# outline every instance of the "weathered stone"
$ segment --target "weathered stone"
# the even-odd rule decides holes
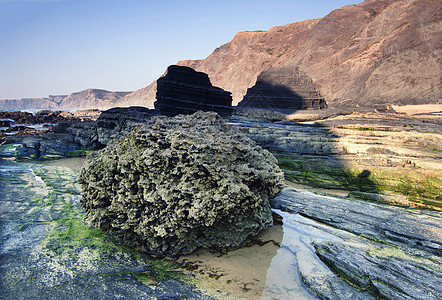
[[[271,202],[273,207],[316,220],[317,222],[308,223],[314,239],[312,245],[302,238],[303,243],[313,246],[316,254],[334,273],[321,271],[322,267],[309,265],[307,269],[301,272],[303,282],[321,299],[439,299],[442,294],[441,284],[442,274],[439,267],[442,262],[440,254],[442,247],[442,239],[440,222],[441,213],[423,210],[415,210],[334,197],[328,197],[297,189],[287,188]],[[319,235],[315,230],[321,228],[333,234],[334,238]],[[302,256],[295,246],[288,244],[288,249]],[[325,223],[341,230],[334,229],[324,225]]]
[[[147,108],[143,107],[133,106],[135,107],[121,108],[113,108],[103,112],[98,119],[96,123],[98,139],[98,142],[103,145],[107,145],[111,138],[115,137],[116,135],[120,135],[130,132],[131,129],[136,126],[144,123],[150,120],[150,118],[154,115],[153,111]]]
[[[157,80],[157,91],[156,96],[157,100],[154,104],[156,109],[158,109],[164,114],[172,116],[183,113],[184,114],[193,113],[200,110],[217,112],[221,114],[230,114],[232,99],[230,93],[212,85],[207,74],[201,72],[197,72],[191,68],[187,67],[173,65],[168,67],[167,74]]]
[[[349,281],[363,290],[367,290],[377,297],[387,299],[440,299],[442,296],[442,274],[439,269],[440,260],[433,261],[432,259],[418,258],[411,256],[406,253],[391,247],[374,247],[366,248],[356,247],[340,243],[325,242],[315,244],[317,255],[333,270],[340,274]]]
[[[326,102],[315,88],[311,78],[304,72],[295,66],[286,66],[282,67],[276,67],[262,72],[258,77],[254,86],[248,89],[242,101],[238,103],[238,107],[243,108],[262,108],[274,110],[281,110],[288,111],[310,109],[321,109],[327,107]]]
[[[283,174],[272,155],[231,126],[224,123],[217,114],[199,112],[189,116],[178,116],[174,118],[156,118],[131,133],[111,143],[105,148],[88,156],[80,176],[83,192],[82,204],[86,211],[85,219],[91,226],[111,231],[121,237],[122,241],[130,245],[142,245],[152,252],[175,255],[191,252],[199,247],[229,247],[238,245],[247,238],[272,224],[272,217],[269,200],[279,194],[283,186]]]
[[[130,132],[135,126],[145,123],[154,115],[153,111],[143,107],[131,107],[127,108],[113,108],[102,112],[99,118],[94,122],[62,122],[53,128],[54,132],[61,133],[67,133],[73,137],[73,141],[78,144],[81,148],[100,149],[107,145],[107,144],[111,139]]]
[[[286,189],[280,196],[272,200],[273,207],[298,213],[304,216],[376,241],[381,241],[386,244],[403,247],[413,252],[413,249],[426,251],[430,253],[439,254],[442,249],[442,233],[440,223],[442,216],[440,212],[425,211],[420,214],[417,212],[408,212],[405,208],[384,206],[380,204],[371,203],[367,203],[363,201],[343,199],[316,195],[308,192],[292,189]]]
[[[80,188],[76,182],[77,174],[65,167],[56,167],[49,164],[28,164],[12,162],[0,159],[0,214],[2,218],[0,225],[0,273],[1,299],[113,299],[117,298],[136,299],[212,299],[195,290],[195,287],[184,281],[185,277],[171,270],[176,265],[166,260],[158,261],[115,244],[112,238],[105,234],[86,227],[81,218],[85,212],[79,203]]]

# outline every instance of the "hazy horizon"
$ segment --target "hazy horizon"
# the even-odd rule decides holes
[[[155,2],[135,0],[131,1],[77,0],[0,0],[0,39],[2,43],[0,50],[0,99],[36,98],[68,94],[91,88],[113,91],[132,91],[145,87],[164,73],[167,66],[185,59],[204,59],[216,48],[230,41],[238,31],[268,30],[272,27],[304,20],[323,17],[333,10],[349,4],[356,4],[362,1],[334,0],[291,1],[287,0],[263,1],[229,1],[210,3],[206,1],[171,1]]]

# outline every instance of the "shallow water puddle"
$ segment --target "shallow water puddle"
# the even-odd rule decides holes
[[[206,289],[211,296],[232,299],[242,298],[253,299],[318,299],[303,283],[302,276],[306,275],[315,277],[328,276],[334,276],[329,269],[317,256],[313,246],[313,242],[329,241],[347,243],[354,235],[317,222],[299,215],[285,212],[278,210],[272,210],[283,218],[283,225],[275,225],[259,234],[257,238],[259,242],[254,245],[231,251],[225,254],[214,253],[206,250],[199,250],[191,255],[183,256],[178,260],[184,265],[184,272],[195,277],[196,284],[202,289]]]

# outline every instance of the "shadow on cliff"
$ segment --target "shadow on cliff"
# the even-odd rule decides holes
[[[296,92],[284,85],[277,85],[262,81],[258,81],[252,88],[249,88],[242,101],[238,103],[238,108],[243,109],[264,109],[281,112],[287,114],[293,113],[299,110],[304,110],[308,109],[317,110],[322,109],[327,107],[325,100],[320,95],[316,90],[312,90]]]
[[[339,137],[330,128],[319,125],[307,125],[290,121],[290,125],[286,122],[264,123],[247,130],[251,136],[258,144],[272,152],[277,159],[280,167],[284,171],[286,180],[297,184],[301,184],[324,189],[345,190],[350,192],[355,196],[369,200],[375,200],[369,198],[374,196],[379,190],[370,171],[362,168],[349,167],[346,147],[339,142]]]

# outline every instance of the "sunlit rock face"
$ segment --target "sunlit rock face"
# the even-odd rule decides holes
[[[141,245],[151,252],[172,255],[189,253],[200,247],[213,247],[224,248],[238,245],[247,238],[272,225],[272,216],[269,200],[277,196],[283,188],[283,173],[277,165],[276,159],[267,151],[233,127],[225,123],[216,113],[198,112],[192,115],[182,115],[172,118],[157,117],[141,127],[88,157],[81,172],[80,181],[83,187],[82,204],[86,211],[85,221],[94,227],[111,231],[121,237],[124,243],[132,246]]]

